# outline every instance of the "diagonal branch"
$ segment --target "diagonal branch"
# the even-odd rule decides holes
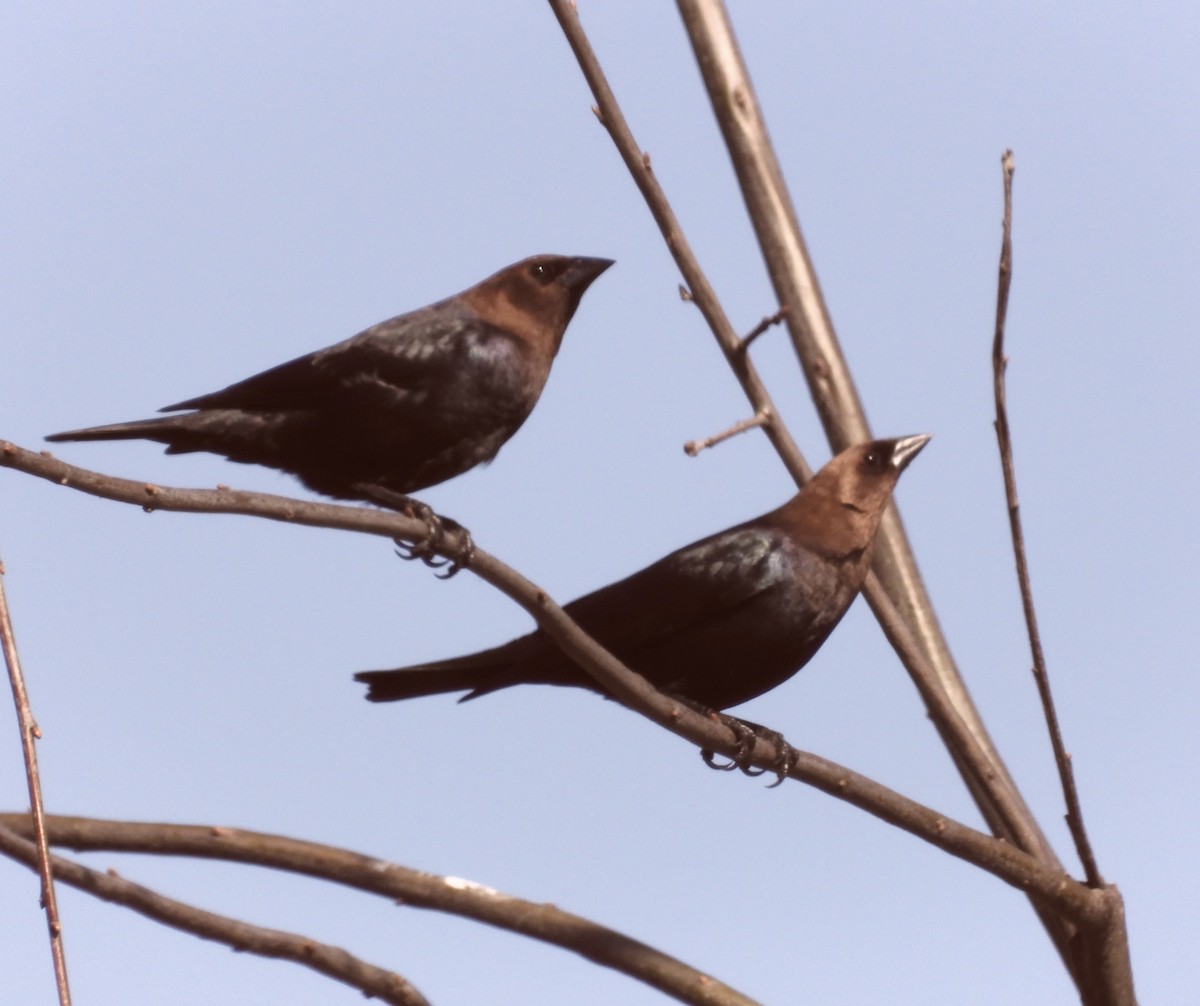
[[[764,428],[792,477],[801,485],[812,474],[777,412],[715,296],[685,238],[667,200],[629,128],[578,19],[578,13],[569,0],[549,0],[598,104],[597,112],[648,205],[677,264],[691,289],[690,295],[700,307],[730,365],[757,414],[768,414]],[[994,831],[1012,838],[1022,847],[1036,852],[1049,863],[1057,866],[1057,861],[1008,775],[991,767],[984,772],[969,772],[967,776],[987,819]],[[890,640],[908,632],[897,611],[873,578],[869,580],[863,592]],[[946,693],[941,678],[917,646],[900,655],[911,675],[923,680],[919,687],[923,695]],[[957,757],[967,758],[965,747],[980,752],[974,762],[995,765],[995,760],[980,742],[977,718],[955,715],[954,722],[965,724],[966,734],[957,734],[950,747]],[[932,711],[941,730],[948,726],[935,707]]]
[[[1018,581],[1033,661],[1033,673],[1045,715],[1067,808],[1066,820],[1090,886],[1098,888],[1104,885],[1084,824],[1070,756],[1065,747],[1050,685],[1037,622],[1017,493],[1011,437],[1007,415],[1005,373],[1007,362],[1004,352],[1005,325],[1012,274],[1012,184],[1015,167],[1011,151],[1006,151],[1002,159],[1004,182],[1004,211],[1002,247],[999,268],[996,319],[992,354],[996,411],[995,425],[1000,453]]]
[[[54,855],[51,859],[55,876],[64,882],[106,901],[122,905],[170,927],[256,955],[292,961],[358,989],[367,997],[375,997],[394,1006],[430,1006],[426,998],[398,974],[369,964],[341,949],[317,942],[301,935],[260,927],[191,906],[124,879],[111,872],[103,873]],[[38,856],[36,845],[5,825],[0,825],[0,852],[33,868]]]
[[[834,452],[873,436],[835,332],[746,67],[721,0],[678,0],[679,9],[724,139],[779,302],[787,309],[786,321],[812,397]],[[970,757],[933,708],[931,713],[975,800],[993,830],[1053,864],[1058,861],[1007,770],[969,694],[946,643],[894,504],[889,508],[878,533],[873,567],[880,583],[863,591],[877,618],[883,622],[886,596],[908,628],[936,684],[918,685],[924,696],[934,689],[942,690],[969,732]],[[892,637],[896,630],[885,625],[885,633]]]
[[[4,565],[0,560],[0,645],[8,672],[18,721],[30,800],[33,838],[36,851],[36,870],[41,884],[41,904],[46,914],[59,1006],[70,1006],[71,998],[67,973],[61,921],[59,915],[44,821],[44,812],[35,741],[42,736],[33,715],[19,659],[3,581],[5,573]]]
[[[812,472],[792,437],[778,416],[778,411],[744,348],[743,341],[729,320],[691,248],[653,172],[648,155],[637,145],[593,51],[579,23],[577,10],[571,0],[550,0],[550,5],[597,101],[593,110],[612,137],[618,151],[645,200],[686,283],[681,290],[685,300],[693,301],[708,324],[752,407],[755,415],[767,416],[763,429],[795,481],[801,485],[811,477]]]
[[[46,820],[51,844],[79,850],[190,856],[251,864],[310,876],[419,907],[461,916],[564,947],[621,971],[640,959],[654,973],[665,974],[673,959],[613,931],[549,905],[529,902],[468,881],[425,873],[348,850],[292,838],[227,827],[113,821],[51,814]],[[1057,898],[1057,906],[1073,916],[1082,927],[1101,924],[1106,908],[1098,893],[1048,870],[1028,855],[988,836],[978,836],[994,846],[1015,887],[1030,886]],[[830,768],[822,788],[858,804],[873,782],[813,755],[802,755],[810,769]],[[941,831],[948,844],[966,849],[979,833],[922,807],[930,825]],[[0,827],[25,836],[29,830],[29,817],[23,814],[0,813]],[[888,799],[898,801],[894,816],[904,818],[903,797],[892,793]],[[1054,885],[1071,888],[1061,897],[1051,892]],[[675,961],[682,977],[694,971]],[[606,955],[593,956],[606,946]]]
[[[388,899],[404,906],[439,911],[477,921],[569,950],[597,964],[616,970],[693,1006],[758,1006],[754,1001],[713,978],[644,943],[549,904],[530,902],[470,881],[418,871],[352,851],[287,837],[225,827],[113,821],[53,815],[48,821],[52,843],[81,851],[107,851],[193,857],[249,864],[325,880]],[[25,815],[0,814],[0,827],[25,834],[30,823]]]
[[[839,347],[745,67],[721,0],[679,0],[679,5],[782,306],[815,401],[835,449],[870,436],[865,417]],[[948,750],[992,831],[1034,854],[1054,870],[1062,870],[1059,861],[1004,765],[965,687],[942,634],[895,509],[891,508],[880,531],[874,574],[864,586],[864,595],[919,691]],[[704,278],[641,148],[634,140],[581,26],[573,3],[563,0],[549,1],[597,101],[596,111],[644,197],[681,272],[700,295],[696,297],[734,373],[758,412],[767,392],[730,339],[731,330],[706,280],[700,286],[692,276]],[[1086,981],[1072,946],[1076,932],[1035,900],[1033,905],[1078,985]],[[793,477],[802,484],[809,473],[777,413],[763,426]]]
[[[793,767],[787,776],[816,787],[989,872],[1072,920],[1093,920],[1097,903],[1086,898],[1088,891],[1052,864],[1045,864],[1007,843],[980,833],[844,767],[805,752],[793,751]],[[307,502],[272,495],[228,490],[176,489],[104,475],[64,463],[46,453],[33,453],[0,439],[0,467],[10,467],[72,489],[150,509],[251,515],[286,522],[392,537],[424,535],[424,523],[400,514],[334,504]],[[623,704],[699,747],[731,756],[738,754],[738,739],[731,729],[661,693],[593,640],[540,588],[483,550],[477,550],[468,569],[521,605],[566,654]],[[771,742],[757,737],[749,763],[772,771],[783,759]],[[459,544],[451,538],[438,547],[450,553]]]

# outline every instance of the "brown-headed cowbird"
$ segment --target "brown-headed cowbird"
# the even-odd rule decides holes
[[[855,445],[835,456],[790,502],[767,514],[684,547],[631,576],[566,605],[565,611],[590,635],[662,691],[707,709],[720,710],[748,701],[786,681],[808,662],[852,604],[868,571],[879,521],[901,472],[929,440],[927,434]],[[467,690],[466,700],[512,685],[532,683],[579,686],[602,692],[602,687],[539,631],[480,653],[401,669],[361,672],[355,679],[369,684],[368,700],[382,702]]]
[[[183,401],[159,410],[186,414],[69,431],[46,437],[50,441],[145,439],[168,444],[166,453],[213,452],[236,462],[258,464],[286,471],[320,494],[392,506],[408,502],[407,494],[438,484],[490,460],[523,423],[539,399],[566,328],[589,285],[613,263],[609,259],[539,255],[511,265],[460,294],[381,323],[335,345],[285,363],[216,392]]]

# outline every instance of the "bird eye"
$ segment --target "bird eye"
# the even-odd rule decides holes
[[[882,453],[877,450],[872,450],[863,455],[862,465],[869,470],[874,471],[880,471],[885,467],[886,462]]]
[[[538,286],[547,287],[559,279],[570,266],[571,260],[556,256],[548,256],[539,261],[533,263],[529,266],[528,274]]]

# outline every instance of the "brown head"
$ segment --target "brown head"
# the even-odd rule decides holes
[[[538,255],[509,266],[461,294],[460,298],[484,320],[513,333],[528,343],[547,368],[559,349],[565,330],[587,289],[614,261],[608,259],[551,255]]]
[[[824,466],[795,497],[771,516],[786,525],[795,539],[810,550],[833,559],[867,558],[882,516],[901,473],[931,438],[927,434],[856,444],[842,451]]]

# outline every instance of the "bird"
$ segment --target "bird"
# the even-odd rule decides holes
[[[282,364],[220,390],[169,405],[158,411],[183,414],[67,431],[46,437],[50,442],[143,439],[167,444],[166,453],[211,452],[240,463],[264,465],[293,475],[314,492],[337,499],[363,501],[422,515],[436,532],[432,511],[408,496],[491,461],[526,420],[539,399],[567,327],[588,287],[614,262],[606,258],[538,255],[510,265],[459,294],[375,325],[339,343]]]
[[[808,663],[850,607],[869,570],[877,530],[899,476],[930,439],[928,434],[859,443],[838,453],[795,496],[775,510],[676,550],[638,572],[567,604],[564,610],[592,637],[658,689],[702,711],[720,711],[746,702],[782,684]],[[576,664],[539,630],[497,647],[464,656],[402,668],[359,672],[354,678],[368,685],[367,700],[380,703],[466,690],[461,702],[518,684],[546,684],[582,687],[612,698],[596,680]]]

